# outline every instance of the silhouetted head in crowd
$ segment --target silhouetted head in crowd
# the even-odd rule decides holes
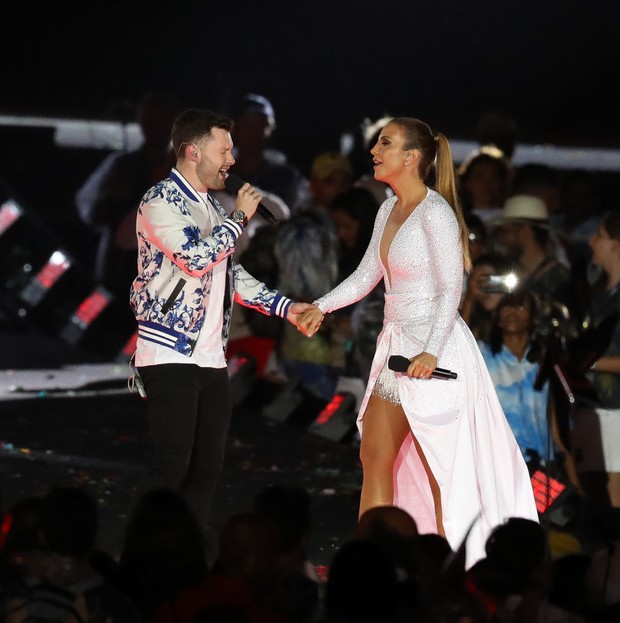
[[[369,539],[384,547],[393,560],[402,579],[413,579],[417,571],[416,557],[418,532],[416,523],[412,516],[404,510],[395,506],[378,506],[369,509],[362,514],[355,531],[355,538]]]
[[[370,539],[354,539],[343,544],[333,557],[328,576],[325,595],[325,609],[327,621],[361,621],[383,623],[394,620],[401,606],[395,560],[382,545]]]
[[[181,495],[167,488],[160,488],[146,492],[138,501],[133,510],[127,526],[122,560],[127,563],[135,557],[139,558],[147,554],[153,562],[157,560],[163,563],[176,563],[187,565],[193,560],[192,566],[204,573],[204,555],[205,543],[197,520],[189,505]]]
[[[495,528],[487,540],[485,547],[488,578],[491,582],[496,596],[500,598],[504,598],[511,594],[520,594],[531,584],[533,572],[544,562],[548,555],[547,537],[544,528],[537,522],[526,519],[513,517]]]
[[[271,519],[280,531],[282,551],[289,552],[305,545],[311,525],[311,500],[309,492],[302,487],[279,485],[272,485],[261,490],[255,498],[254,507],[255,512]]]
[[[254,93],[247,93],[238,99],[232,106],[232,117],[235,122],[230,132],[234,143],[234,172],[246,181],[262,190],[275,194],[286,204],[291,211],[295,209],[300,201],[305,189],[305,182],[298,168],[290,161],[285,153],[271,145],[276,128],[276,118],[272,104],[265,96]]]
[[[274,110],[270,101],[262,95],[252,93],[248,93],[237,100],[233,106],[232,115],[235,124],[232,131],[235,144],[240,151],[248,150],[261,152],[268,143],[276,127],[276,122]]]
[[[425,564],[438,572],[453,552],[452,548],[446,538],[440,535],[433,533],[425,533],[418,536],[418,550],[420,557],[427,561]]]
[[[489,111],[484,113],[478,118],[475,130],[478,141],[482,147],[487,146],[493,146],[502,151],[507,159],[512,159],[518,135],[519,128],[516,120],[506,113],[499,111]]]
[[[59,487],[54,489],[44,498],[42,512],[41,524],[44,543],[50,551],[64,556],[77,557],[87,557],[91,552],[95,544],[99,525],[98,508],[96,500],[87,492],[77,487]]]
[[[146,492],[135,505],[127,526],[119,564],[120,586],[133,598],[144,616],[149,616],[155,606],[167,599],[183,588],[199,584],[205,579],[208,573],[205,541],[197,520],[186,500],[178,493],[164,487]]]
[[[478,214],[502,208],[509,192],[511,171],[510,166],[504,155],[499,149],[484,147],[471,153],[458,168],[459,190],[465,212],[474,211]]]
[[[582,169],[571,170],[563,173],[560,188],[560,202],[559,209],[563,222],[564,230],[569,233],[580,224],[590,219],[600,217],[601,203],[601,192],[600,181],[595,172]]]
[[[212,569],[214,574],[235,578],[244,582],[255,590],[260,595],[262,591],[272,591],[274,579],[278,573],[279,556],[282,550],[280,535],[275,523],[267,516],[257,513],[240,513],[230,517],[225,523],[220,532],[218,542],[218,553]]]
[[[396,506],[391,506],[377,506],[369,509],[362,514],[356,527],[355,534],[356,538],[371,538],[381,531],[388,531],[402,538],[416,538],[418,534],[417,526],[412,516],[403,509]]]

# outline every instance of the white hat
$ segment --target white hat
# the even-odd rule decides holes
[[[500,220],[512,220],[525,221],[535,225],[544,226],[548,225],[549,219],[548,211],[545,202],[538,197],[531,195],[514,195],[506,201]]]

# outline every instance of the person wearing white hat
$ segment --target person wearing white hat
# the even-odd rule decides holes
[[[519,279],[519,287],[530,290],[550,304],[560,303],[568,310],[575,309],[576,303],[571,290],[570,269],[555,257],[547,207],[540,197],[524,194],[511,196],[505,204],[501,217],[497,220],[493,235],[497,246],[509,257],[515,260]]]
[[[533,195],[526,195],[515,195],[509,198],[505,203],[501,218],[504,220],[511,220],[531,222],[536,225],[547,227],[549,223],[549,217],[547,208],[544,202],[539,198]]]

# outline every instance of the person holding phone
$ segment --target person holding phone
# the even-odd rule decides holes
[[[472,269],[467,278],[459,309],[459,313],[477,340],[486,340],[490,337],[490,333],[493,325],[493,313],[503,295],[509,291],[506,282],[508,275],[516,275],[513,271],[513,263],[506,257],[498,253],[485,253],[472,261]]]

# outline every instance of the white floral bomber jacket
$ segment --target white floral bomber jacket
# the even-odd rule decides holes
[[[144,196],[139,206],[136,225],[138,241],[138,275],[131,286],[130,305],[137,319],[139,337],[173,349],[185,355],[191,355],[204,322],[211,286],[213,267],[220,261],[227,261],[228,286],[224,303],[223,344],[225,350],[228,338],[233,300],[267,315],[275,315],[285,318],[293,301],[254,278],[239,264],[235,264],[232,256],[237,239],[242,234],[242,227],[229,218],[218,202],[213,197],[209,206],[176,169],[172,169],[170,176],[153,186]]]

